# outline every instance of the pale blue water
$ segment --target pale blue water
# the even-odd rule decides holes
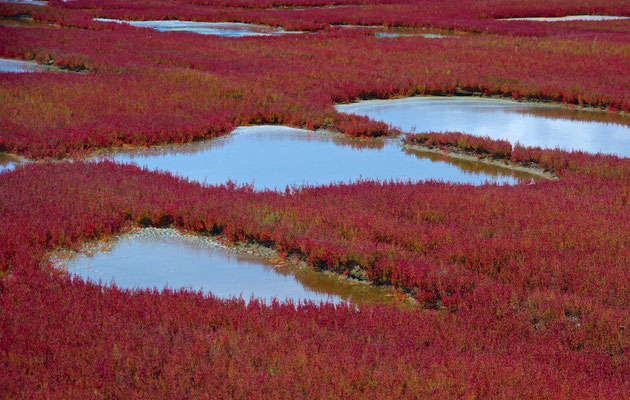
[[[19,73],[35,72],[42,71],[43,67],[34,62],[10,59],[0,58],[0,72]]]
[[[540,105],[503,100],[463,97],[413,97],[404,99],[364,101],[336,106],[337,111],[365,116],[397,126],[406,132],[414,130],[418,132],[437,131],[458,131],[481,136],[488,136],[494,139],[506,139],[513,143],[519,142],[524,145],[551,148],[558,147],[569,150],[580,150],[593,153],[602,152],[626,157],[630,155],[630,127],[619,122],[623,118],[619,117],[611,122],[588,120],[589,114],[593,119],[606,117],[605,113],[577,111],[549,105]]]
[[[626,16],[614,16],[592,15],[569,15],[571,16],[555,17],[531,17],[509,18],[504,18],[499,20],[520,21],[535,21],[550,22],[575,21],[597,21],[620,20],[629,19],[630,17]]]
[[[5,171],[9,171],[14,169],[17,165],[21,163],[21,162],[18,158],[11,154],[3,153],[0,152],[0,173]]]
[[[46,6],[48,3],[48,1],[32,0],[0,0],[0,3],[9,3],[24,4],[31,5]]]
[[[432,154],[404,151],[397,140],[374,141],[353,139],[279,126],[252,126],[239,128],[227,136],[197,144],[146,149],[133,152],[114,153],[105,157],[118,162],[135,164],[153,170],[166,171],[196,181],[213,185],[225,183],[229,180],[239,184],[253,184],[255,189],[284,190],[287,186],[318,185],[355,182],[359,180],[400,181],[416,182],[430,179],[479,185],[488,182],[516,184],[519,175],[510,170],[470,163],[464,165],[449,163],[447,159]],[[366,147],[381,143],[382,148]]]
[[[172,229],[161,229],[149,228],[123,235],[101,249],[102,243],[69,258],[53,260],[55,264],[84,279],[103,284],[115,283],[117,287],[131,289],[176,289],[185,288],[224,298],[241,297],[247,302],[252,296],[268,303],[275,298],[280,301],[291,300],[295,303],[301,301],[328,302],[337,303],[348,301],[355,303],[393,303],[390,289],[368,285],[356,284],[307,268],[278,264],[262,257],[234,251],[204,237],[182,234]]]
[[[450,36],[435,34],[414,34],[408,33],[382,32],[375,32],[375,37],[380,38],[385,38],[408,37],[412,37],[417,36],[432,39],[455,37],[456,36]]]
[[[272,36],[298,32],[285,31],[279,28],[273,28],[250,24],[240,23],[214,22],[200,22],[190,21],[168,20],[144,21],[128,21],[112,19],[99,18],[95,18],[94,21],[122,23],[137,27],[150,28],[162,32],[188,32],[206,35],[213,35],[227,37],[262,36]]]
[[[168,231],[148,230],[149,234],[143,233],[126,235],[116,240],[109,251],[78,255],[65,265],[69,272],[78,275],[84,279],[105,284],[113,282],[120,288],[156,288],[160,290],[166,287],[173,289],[186,288],[203,291],[222,298],[240,297],[248,301],[252,296],[269,301],[276,296],[280,300],[291,299],[295,301],[303,300],[340,302],[340,298],[306,289],[292,275],[283,275],[275,272],[272,263],[257,258],[236,253],[211,242],[191,236],[173,234]]]
[[[0,173],[6,171],[10,171],[14,169],[16,164],[14,163],[9,163],[5,164],[0,164]]]

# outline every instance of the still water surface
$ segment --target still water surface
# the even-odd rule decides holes
[[[456,36],[449,36],[438,34],[432,34],[428,33],[422,34],[407,33],[387,32],[375,32],[375,38],[387,38],[408,37],[412,37],[416,36],[431,39],[436,39],[454,37]]]
[[[0,152],[0,172],[11,170],[15,168],[15,166],[21,163],[21,160],[17,157],[11,154],[3,153]]]
[[[202,291],[221,298],[242,297],[246,302],[253,296],[269,303],[274,297],[281,301],[289,299],[296,303],[305,300],[339,303],[345,301],[356,303],[377,303],[392,304],[396,302],[391,289],[351,282],[330,274],[315,271],[308,268],[282,264],[262,257],[233,250],[204,237],[179,233],[173,229],[146,228],[123,235],[106,245],[99,245],[67,258],[55,258],[55,264],[86,280],[108,284],[113,282],[120,288],[156,288],[160,290],[166,287],[173,289],[186,288]]]
[[[355,182],[359,180],[404,181],[440,180],[459,183],[482,184],[486,181],[513,184],[520,178],[528,180],[534,176],[502,168],[470,162],[455,161],[442,155],[402,149],[399,141],[393,139],[376,141],[355,139],[280,126],[250,126],[237,128],[233,133],[220,138],[199,143],[114,153],[103,157],[118,162],[135,164],[149,169],[166,171],[196,181],[214,185],[224,183],[230,180],[238,184],[252,184],[255,189],[284,190],[287,186],[318,185]]]
[[[46,6],[48,3],[48,1],[32,0],[0,0],[0,3],[11,3],[20,4],[33,5]]]
[[[37,63],[33,62],[19,60],[0,58],[0,72],[20,73],[33,72],[44,71],[45,69]]]
[[[524,103],[507,100],[461,97],[414,97],[394,100],[373,100],[336,106],[338,111],[365,116],[391,124],[407,132],[414,130],[418,132],[437,131],[458,131],[481,136],[488,136],[494,139],[506,139],[513,143],[519,142],[524,145],[551,148],[559,147],[568,150],[580,150],[593,153],[599,152],[629,157],[630,153],[630,117],[614,113],[578,110],[545,104]]]
[[[615,16],[593,15],[569,15],[571,16],[555,17],[530,17],[508,18],[504,18],[500,20],[519,21],[535,21],[552,22],[559,21],[557,22],[568,21],[597,21],[618,20],[629,19],[630,17],[626,16]]]
[[[206,35],[213,35],[227,37],[262,36],[266,36],[279,35],[299,32],[284,31],[283,29],[243,23],[211,22],[200,22],[190,21],[168,20],[142,21],[130,21],[113,19],[95,18],[94,21],[107,22],[124,23],[135,27],[150,28],[162,32],[188,32]]]
[[[457,38],[458,36],[450,34],[444,34],[433,32],[431,34],[419,29],[399,27],[386,27],[378,25],[341,25],[333,25],[331,26],[349,29],[374,29],[374,37],[379,38],[413,37],[421,37],[430,39],[451,38]]]

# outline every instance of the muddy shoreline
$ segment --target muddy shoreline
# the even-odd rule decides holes
[[[559,178],[550,172],[538,165],[524,165],[519,163],[515,163],[506,159],[495,158],[489,155],[482,155],[480,156],[476,153],[465,151],[455,146],[448,146],[445,148],[435,147],[431,147],[415,144],[402,144],[403,148],[413,149],[442,155],[448,157],[480,163],[496,166],[530,174],[549,180],[558,180]]]
[[[517,103],[530,104],[547,104],[551,106],[556,106],[571,110],[597,112],[628,118],[626,125],[630,125],[630,113],[622,110],[619,111],[611,110],[606,106],[579,105],[578,103],[564,103],[549,97],[522,96],[516,99],[510,94],[499,92],[487,93],[474,89],[470,89],[457,87],[454,92],[439,91],[428,93],[399,96],[395,95],[387,97],[366,96],[345,102],[335,103],[335,105],[352,104],[362,101],[377,100],[397,100],[409,98],[413,98],[450,97],[454,98],[459,97],[466,98],[470,97],[487,99],[506,100]]]
[[[184,230],[173,226],[164,227],[145,226],[134,224],[123,229],[113,236],[89,241],[79,246],[78,250],[72,250],[65,248],[60,248],[49,251],[43,259],[43,265],[48,264],[54,272],[69,273],[64,266],[64,261],[82,254],[93,255],[103,252],[110,251],[118,239],[126,235],[143,234],[149,235],[154,234],[182,236],[192,238],[207,244],[235,254],[260,260],[260,262],[269,265],[281,275],[291,275],[308,289],[313,290],[310,286],[317,286],[318,282],[314,282],[313,277],[319,274],[328,285],[331,291],[320,290],[320,292],[335,296],[339,296],[343,299],[343,295],[339,294],[340,289],[364,291],[365,298],[357,298],[355,302],[350,299],[344,299],[356,305],[367,304],[383,304],[395,306],[404,309],[412,309],[418,307],[417,303],[410,293],[404,293],[398,288],[388,285],[379,285],[367,280],[367,273],[357,266],[345,275],[307,263],[302,257],[296,254],[281,254],[269,244],[250,241],[233,242],[221,234],[215,235]]]
[[[525,166],[513,163],[508,160],[501,160],[490,157],[479,158],[475,154],[466,152],[451,146],[446,153],[440,148],[435,148],[419,145],[403,143],[400,139],[404,134],[398,133],[392,136],[373,138],[356,138],[356,145],[368,147],[380,147],[387,141],[400,141],[401,151],[412,150],[440,155],[453,160],[462,160],[477,164],[483,164],[506,169],[517,172],[525,173],[548,179],[558,179],[553,175],[535,166]],[[28,159],[22,156],[11,153],[0,153],[0,161],[13,162],[18,166],[32,163],[85,161],[86,162],[96,162],[101,161],[109,155],[118,153],[142,151],[150,149],[154,151],[195,152],[202,143],[206,141],[218,140],[234,133],[230,132],[226,134],[196,141],[177,144],[168,144],[152,146],[120,146],[96,149],[88,154],[77,157],[67,157],[60,159]],[[353,139],[341,132],[328,129],[320,129],[312,131],[325,137],[338,140]]]

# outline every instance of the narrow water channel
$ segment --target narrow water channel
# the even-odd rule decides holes
[[[427,32],[417,28],[395,27],[387,27],[379,25],[333,25],[331,26],[349,29],[373,29],[375,38],[385,38],[408,37],[421,37],[429,39],[456,38],[459,36],[450,34],[445,34],[434,32]]]
[[[0,58],[0,72],[17,73],[40,72],[45,70],[45,68],[34,62],[10,59]]]
[[[457,36],[448,36],[439,34],[421,33],[423,34],[417,33],[410,33],[392,32],[383,32],[375,32],[375,38],[386,38],[409,37],[421,37],[429,39],[455,38]]]
[[[15,166],[21,163],[20,159],[14,155],[0,152],[0,173],[2,172],[11,170],[15,168]]]
[[[602,152],[626,157],[630,156],[630,117],[601,111],[587,111],[571,109],[547,104],[539,104],[506,100],[465,97],[413,97],[403,99],[362,101],[357,103],[338,105],[337,110],[342,112],[367,116],[373,119],[391,124],[407,132],[414,130],[418,132],[437,131],[457,131],[482,136],[488,136],[494,139],[506,139],[512,143],[549,148],[557,147],[568,150],[580,150],[592,153]]]
[[[141,28],[150,28],[160,32],[187,32],[205,35],[211,35],[227,37],[266,36],[300,33],[301,32],[285,31],[280,28],[276,28],[244,23],[212,22],[201,22],[191,21],[169,20],[131,21],[101,18],[95,18],[94,21],[107,22],[122,23]]]
[[[48,0],[41,0],[43,1],[37,0],[0,0],[0,3],[10,3],[21,4],[32,5],[45,6],[48,4]]]
[[[507,18],[503,18],[499,20],[514,21],[538,21],[547,22],[580,21],[601,21],[618,20],[629,19],[630,17],[626,16],[617,16],[595,15],[568,15],[570,16],[554,17],[527,17]]]
[[[338,303],[348,301],[357,304],[391,304],[400,303],[391,289],[348,280],[333,274],[315,271],[307,267],[273,260],[226,247],[206,237],[184,234],[172,229],[145,228],[123,235],[106,244],[101,243],[86,247],[84,251],[64,257],[55,256],[52,261],[59,267],[86,280],[106,284],[115,283],[119,288],[138,289],[186,288],[223,298],[241,297],[247,302],[252,296],[268,303],[275,298],[280,301],[291,300],[295,303],[302,301],[327,302]]]
[[[486,182],[513,184],[521,179],[528,180],[536,177],[532,175],[494,166],[470,162],[457,161],[444,156],[416,151],[403,151],[399,140],[364,140],[279,126],[251,126],[237,128],[233,133],[223,137],[199,143],[112,153],[103,157],[121,163],[131,163],[153,170],[166,171],[196,181],[212,185],[225,183],[229,180],[238,184],[252,184],[255,189],[285,190],[286,186],[317,185],[355,182],[359,180],[406,181],[440,180],[457,183],[482,184]]]

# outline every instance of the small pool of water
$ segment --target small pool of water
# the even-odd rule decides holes
[[[45,68],[34,62],[10,59],[0,58],[0,72],[18,73],[39,72],[44,71]]]
[[[413,97],[404,99],[362,101],[357,103],[337,105],[338,111],[365,116],[394,125],[407,132],[414,130],[418,132],[437,131],[458,131],[481,136],[488,136],[494,139],[506,139],[513,143],[519,142],[524,145],[551,148],[558,147],[569,150],[580,150],[593,153],[599,152],[618,155],[626,157],[630,156],[630,117],[612,113],[576,110],[545,104],[536,104],[506,100],[465,97]]]
[[[431,34],[427,33],[423,34],[417,33],[409,33],[387,32],[375,32],[375,38],[385,38],[408,37],[421,37],[431,39],[436,39],[454,37],[456,36],[449,36],[437,34]]]
[[[53,256],[53,264],[85,279],[110,285],[113,281],[119,288],[156,288],[160,290],[166,287],[173,289],[187,288],[222,298],[242,297],[247,302],[252,296],[268,303],[274,298],[283,301],[289,299],[296,303],[300,301],[328,302],[337,303],[348,301],[358,304],[393,304],[397,302],[392,289],[348,281],[330,273],[319,272],[307,267],[283,263],[226,247],[206,237],[183,234],[173,229],[146,228],[122,235],[108,243],[93,244],[81,252],[65,257]]]
[[[499,20],[518,21],[537,21],[550,22],[559,21],[557,22],[566,21],[597,21],[614,20],[618,20],[629,19],[630,17],[626,16],[614,16],[592,15],[569,15],[571,16],[555,17],[530,17],[508,18],[503,18]]]
[[[48,1],[32,0],[0,0],[0,3],[13,3],[20,4],[33,5],[46,6],[48,3]]]
[[[378,25],[345,25],[331,25],[335,27],[350,29],[373,29],[375,38],[385,38],[408,37],[420,37],[432,39],[447,38],[455,38],[458,36],[452,35],[447,35],[433,32],[433,33],[420,30],[420,29],[400,27],[386,27]]]
[[[200,22],[190,21],[168,20],[142,21],[129,21],[113,19],[95,18],[94,21],[106,22],[125,23],[136,27],[149,28],[162,32],[188,32],[206,35],[212,35],[228,37],[261,36],[269,36],[287,34],[299,33],[301,32],[285,31],[280,28],[275,28],[251,24],[241,23],[211,22]]]
[[[3,153],[0,152],[0,172],[2,172],[14,169],[16,165],[20,164],[21,160],[15,156],[11,154]]]
[[[225,183],[229,180],[239,184],[252,184],[255,189],[284,190],[287,186],[312,185],[355,182],[359,180],[404,181],[440,180],[459,183],[482,184],[488,182],[515,184],[519,179],[532,179],[532,175],[516,172],[509,169],[470,162],[464,165],[445,156],[422,152],[403,151],[399,140],[363,140],[279,126],[250,126],[237,128],[233,133],[220,138],[192,144],[113,153],[100,157],[123,163],[132,163],[149,169],[166,171],[196,181],[213,185]]]

